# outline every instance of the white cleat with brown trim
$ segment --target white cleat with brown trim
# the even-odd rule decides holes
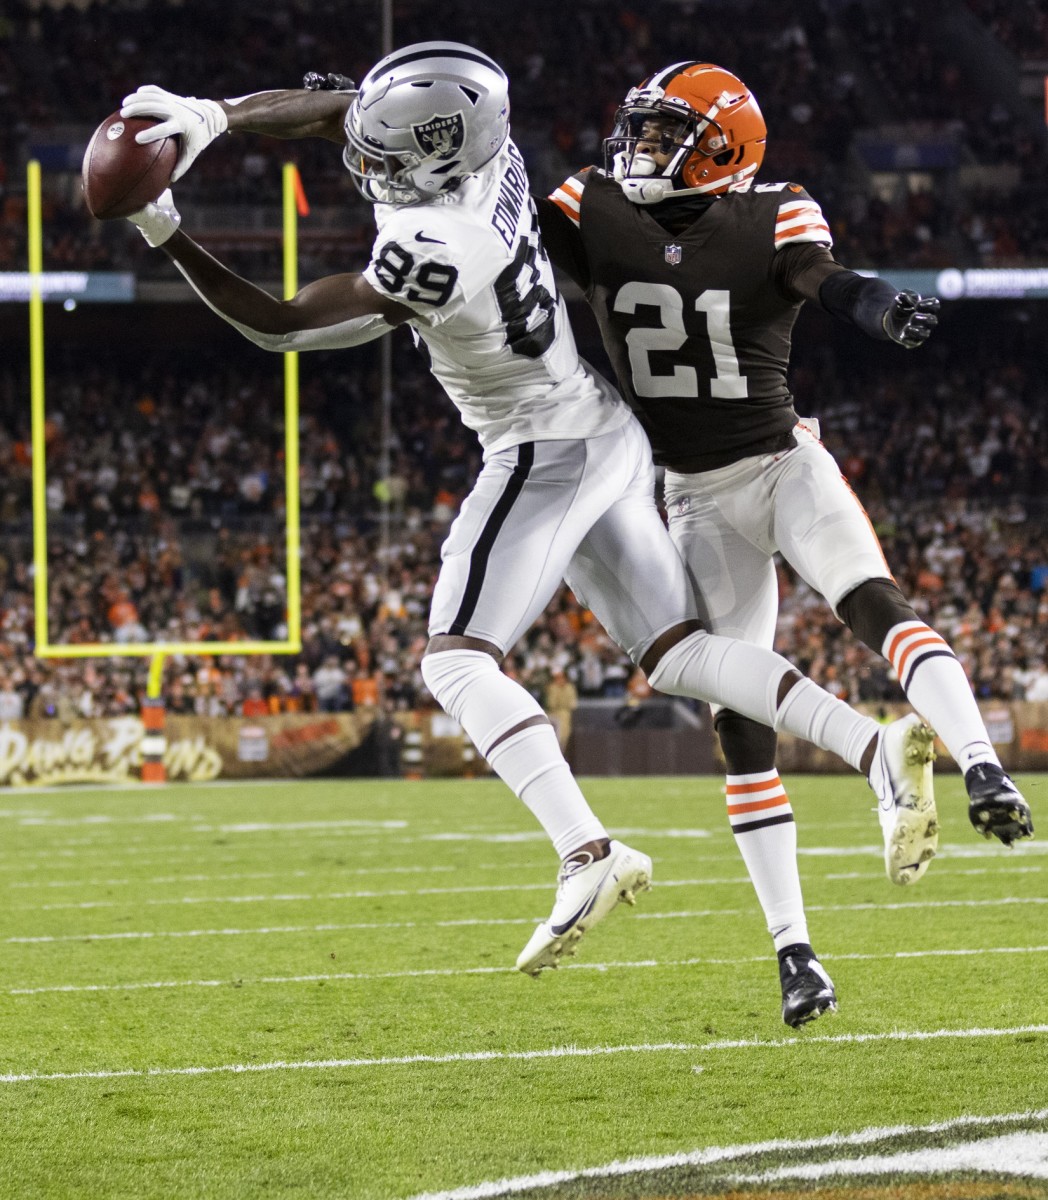
[[[613,909],[620,901],[633,905],[637,894],[651,888],[652,863],[648,856],[612,839],[607,857],[600,859],[568,859],[559,874],[556,899],[550,917],[539,925],[516,961],[517,969],[536,978],[544,969],[557,967],[562,958],[574,956],[581,937]]]
[[[933,789],[934,731],[913,713],[893,722],[882,730],[869,775],[869,783],[878,799],[878,813],[885,843],[885,865],[889,880],[900,885],[913,884],[922,877],[937,850],[939,829]]]

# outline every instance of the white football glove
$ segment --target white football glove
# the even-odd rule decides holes
[[[228,127],[227,114],[216,101],[175,95],[156,85],[144,85],[124,99],[120,114],[123,118],[148,117],[160,119],[161,124],[137,133],[136,142],[145,145],[169,136],[179,136],[181,140],[179,157],[171,177],[173,183],[182,177],[199,154]]]
[[[129,215],[127,219],[137,226],[150,247],[155,248],[162,246],[179,228],[181,217],[175,206],[171,189],[166,189],[155,202],[149,203],[135,213]]]

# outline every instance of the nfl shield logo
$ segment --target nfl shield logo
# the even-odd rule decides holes
[[[682,249],[680,245],[676,244],[667,244],[664,250],[665,261],[670,265],[674,266],[679,265],[682,259]]]

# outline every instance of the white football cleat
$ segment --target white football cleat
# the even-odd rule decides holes
[[[913,713],[890,724],[882,729],[869,776],[869,783],[879,801],[878,813],[885,841],[885,865],[889,880],[900,885],[913,884],[922,877],[937,850],[939,830],[933,788],[934,732]]]
[[[634,905],[636,894],[651,889],[652,862],[648,856],[612,839],[607,857],[594,861],[569,861],[559,873],[556,899],[550,917],[538,926],[516,962],[517,969],[535,978],[546,968],[557,968],[562,957],[574,955],[582,935],[606,916],[619,901]]]

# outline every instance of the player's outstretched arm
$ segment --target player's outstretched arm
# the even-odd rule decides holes
[[[224,132],[244,131],[282,138],[320,137],[340,143],[344,141],[343,122],[354,93],[346,91],[286,89],[262,92],[239,98],[219,101],[179,96],[155,85],[144,85],[124,99],[120,112],[124,118],[156,118],[160,123],[137,134],[136,141],[143,145],[172,135],[181,138],[179,157],[172,175],[172,183],[181,178],[202,151]]]
[[[139,228],[149,246],[163,248],[201,298],[213,311],[262,348],[274,351],[345,348],[375,339],[412,316],[411,310],[374,290],[359,272],[333,275],[309,284],[290,300],[281,301],[228,269],[180,229],[180,218],[169,189],[158,200],[127,218]]]
[[[815,302],[832,315],[851,322],[869,336],[878,340],[891,340],[909,349],[920,347],[930,337],[938,323],[939,301],[934,297],[923,297],[912,291],[898,291],[885,280],[861,275],[844,267],[835,260],[827,247],[820,244],[804,244],[782,248],[775,256],[774,267],[776,281],[786,293]]]

